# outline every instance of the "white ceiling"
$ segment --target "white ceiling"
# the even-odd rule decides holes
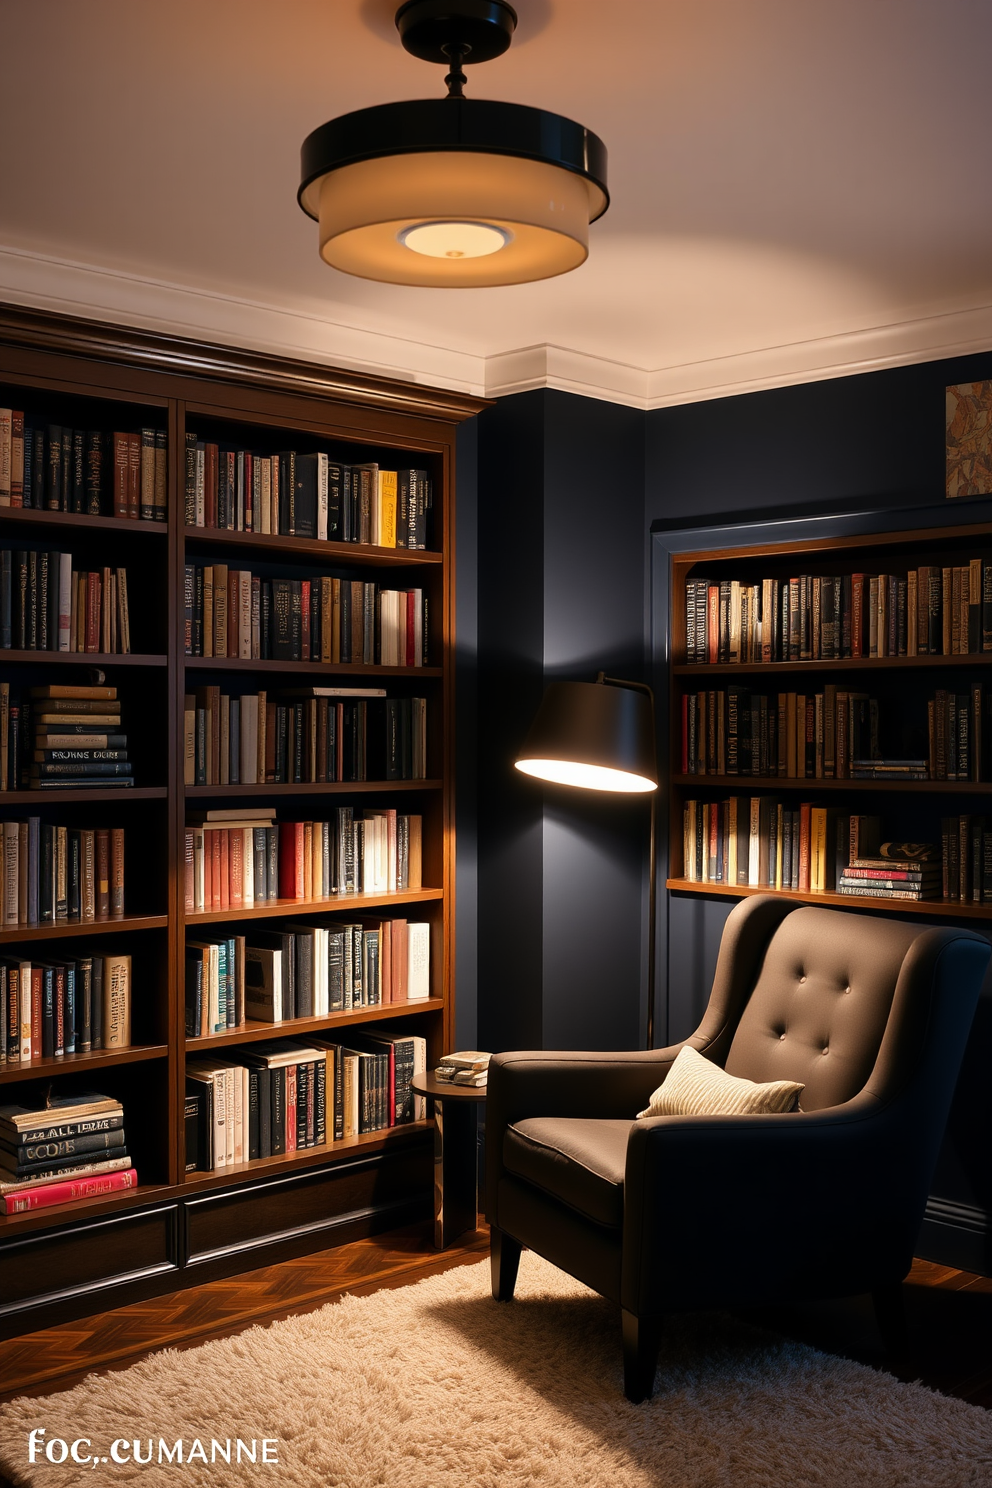
[[[549,384],[646,407],[992,346],[992,3],[977,0],[518,0],[518,36],[506,57],[469,72],[469,93],[542,106],[581,120],[604,138],[610,151],[611,210],[592,230],[589,263],[559,280],[502,289],[443,291],[378,285],[330,271],[317,257],[316,227],[295,205],[301,140],[332,115],[386,100],[443,93],[442,71],[406,56],[392,26],[393,0],[0,0],[5,60],[0,98],[0,297],[303,355],[479,392]]]

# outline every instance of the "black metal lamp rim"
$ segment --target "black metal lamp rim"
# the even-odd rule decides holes
[[[316,221],[318,214],[303,198],[315,181],[342,167],[364,161],[406,154],[462,151],[530,159],[573,172],[592,182],[602,194],[603,204],[589,220],[595,221],[609,206],[606,145],[588,128],[563,116],[529,106],[484,99],[446,98],[392,102],[345,114],[320,126],[305,139],[301,152],[302,179],[297,198],[302,209]]]

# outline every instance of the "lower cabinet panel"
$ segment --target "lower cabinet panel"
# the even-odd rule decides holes
[[[431,1178],[431,1149],[426,1143],[393,1155],[388,1153],[319,1170],[258,1181],[236,1190],[184,1201],[186,1265],[191,1267],[245,1253],[245,1265],[266,1263],[264,1257],[249,1261],[250,1252],[280,1243],[312,1241],[302,1248],[316,1249],[339,1242],[335,1232],[378,1219],[377,1229],[393,1213],[408,1209],[419,1200],[428,1201]]]
[[[314,1170],[257,1179],[222,1191],[180,1198],[142,1210],[83,1220],[0,1242],[0,1339],[17,1336],[165,1293],[343,1243],[430,1216],[432,1201],[432,1142],[429,1134],[400,1148]]]
[[[52,1231],[36,1232],[0,1245],[0,1319],[65,1299],[92,1294],[92,1310],[117,1303],[105,1298],[104,1289],[165,1275],[173,1285],[179,1268],[178,1237],[178,1207],[172,1204],[137,1213],[133,1211]]]

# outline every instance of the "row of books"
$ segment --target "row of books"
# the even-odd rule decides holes
[[[38,1060],[99,1050],[129,1047],[131,1043],[132,964],[130,954],[73,955],[55,954],[42,961],[9,956],[0,959],[0,1063],[25,1065]]]
[[[227,1059],[188,1060],[185,1109],[186,1171],[214,1171],[257,1159],[319,1147],[354,1136],[424,1119],[424,1100],[410,1089],[413,1076],[426,1070],[426,1040],[418,1035],[352,1034],[348,1045],[323,1039],[263,1041],[232,1052]]]
[[[191,526],[350,542],[413,550],[426,548],[428,516],[432,506],[432,489],[429,474],[423,469],[383,470],[376,463],[346,464],[330,458],[326,453],[304,454],[288,450],[271,456],[199,439],[195,432],[186,432],[185,497],[185,524]]]
[[[243,908],[278,900],[310,901],[346,893],[382,894],[422,887],[422,816],[369,807],[356,818],[353,806],[340,806],[328,822],[277,821],[272,807],[218,809],[185,829],[184,894],[186,913]]]
[[[767,578],[751,583],[733,579],[693,579],[686,583],[685,622],[686,661],[690,663],[751,663],[872,657],[976,654],[992,651],[992,561],[979,557],[964,565],[926,565],[902,575],[858,573],[828,576],[806,574],[787,578]]]
[[[252,934],[187,941],[185,965],[185,1021],[187,1038],[203,1037],[243,1026],[246,1019],[274,1023],[391,1003],[422,1001],[430,996],[430,923],[366,917],[354,922],[327,921],[310,924],[287,924],[274,931],[254,930]]]
[[[683,774],[745,775],[769,778],[989,780],[992,773],[992,693],[979,682],[956,694],[940,688],[927,703],[927,757],[886,757],[879,748],[880,710],[877,699],[828,684],[815,694],[788,692],[765,695],[740,686],[685,693],[682,698],[681,762]]]
[[[106,566],[95,570],[74,570],[72,554],[44,549],[5,549],[0,549],[0,649],[52,651],[79,653],[130,654],[131,648],[126,568]]]
[[[222,565],[188,564],[184,572],[184,645],[186,655],[225,658],[417,666],[427,665],[427,598],[422,588],[399,590],[381,588],[377,583],[322,576],[300,579],[266,578]]]
[[[978,903],[992,903],[992,827],[985,816],[966,814],[941,819],[941,892],[944,899]]]
[[[44,823],[35,815],[24,820],[3,822],[3,926],[10,927],[61,922],[86,923],[124,918],[124,829],[119,827],[87,829]]]
[[[18,1213],[137,1187],[137,1176],[126,1147],[123,1106],[116,1099],[94,1092],[50,1093],[44,1107],[27,1107],[17,1104],[0,1105],[0,1213]]]
[[[9,506],[165,522],[167,514],[167,431],[144,426],[139,432],[111,432],[79,429],[24,417],[23,411],[0,408],[0,507]]]
[[[282,690],[273,701],[266,692],[231,695],[209,685],[184,698],[184,779],[188,785],[335,782],[426,778],[426,698],[386,698],[384,688],[310,688]]]

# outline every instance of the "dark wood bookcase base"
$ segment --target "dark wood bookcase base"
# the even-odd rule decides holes
[[[284,1174],[270,1173],[206,1193],[172,1191],[155,1202],[149,1198],[113,1212],[63,1209],[62,1223],[0,1238],[0,1339],[13,1337],[157,1295],[351,1241],[428,1218],[431,1212],[432,1144],[429,1127],[419,1127],[414,1133],[397,1133],[382,1152],[365,1153],[358,1147],[346,1158]]]

